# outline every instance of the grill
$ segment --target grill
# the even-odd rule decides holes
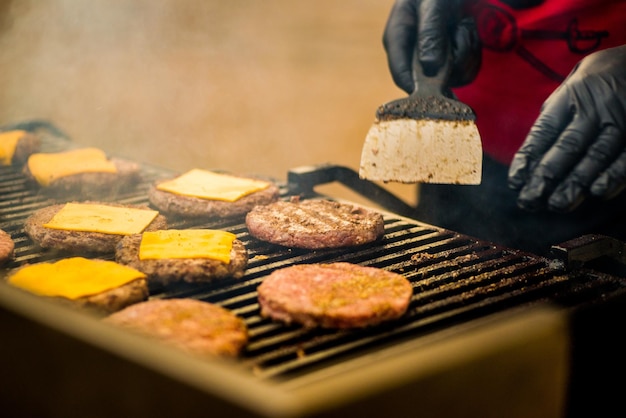
[[[395,396],[429,382],[430,398],[419,400],[425,417],[431,407],[434,413],[470,411],[462,400],[455,407],[436,400],[437,380],[423,370],[427,361],[454,348],[451,357],[460,366],[439,366],[460,378],[473,363],[462,358],[491,356],[494,352],[512,350],[513,363],[530,361],[515,350],[532,352],[534,340],[541,336],[539,370],[558,357],[566,372],[551,377],[537,388],[563,380],[564,399],[545,400],[547,411],[567,410],[571,416],[591,408],[597,413],[596,397],[611,397],[605,373],[620,371],[620,343],[612,323],[623,314],[624,279],[588,265],[602,259],[620,260],[623,245],[606,237],[587,237],[555,247],[555,258],[550,259],[499,246],[410,219],[408,206],[372,183],[360,181],[354,171],[341,167],[323,165],[290,170],[287,183],[280,185],[282,199],[297,194],[306,198],[316,198],[315,185],[337,180],[384,205],[385,235],[381,241],[356,248],[311,251],[285,248],[261,242],[248,234],[242,218],[220,219],[193,223],[182,221],[169,222],[172,228],[216,228],[232,232],[247,246],[250,260],[244,278],[208,284],[151,288],[151,298],[196,298],[226,307],[245,319],[250,333],[250,344],[236,363],[200,361],[102,326],[96,319],[46,303],[2,284],[0,288],[0,323],[16,333],[0,353],[13,356],[16,349],[25,356],[7,371],[12,383],[1,390],[19,400],[6,400],[8,407],[35,408],[36,413],[52,416],[84,413],[95,393],[80,402],[42,397],[40,406],[31,400],[21,404],[14,383],[33,384],[21,371],[29,358],[55,348],[59,338],[75,352],[61,356],[68,370],[84,368],[71,357],[105,356],[104,363],[126,376],[145,376],[153,395],[160,392],[152,386],[162,381],[168,395],[150,396],[148,407],[123,395],[125,385],[115,378],[113,396],[125,413],[141,405],[133,414],[142,416],[171,409],[180,416],[195,416],[193,406],[203,405],[245,416],[338,416],[348,411],[373,416],[386,409],[414,403],[410,394],[398,401]],[[260,317],[255,289],[271,271],[294,264],[345,261],[401,273],[411,281],[415,292],[406,315],[397,321],[368,329],[351,331],[311,330],[276,323]],[[5,268],[6,272],[25,263],[53,260],[63,255],[38,249],[22,231],[22,224],[30,212],[55,202],[29,188],[20,172],[3,166],[0,170],[0,228],[11,234],[16,244],[15,258]],[[147,204],[147,189],[154,180],[172,175],[166,170],[146,165],[138,188],[114,198],[118,203]],[[57,151],[73,146],[59,131],[43,124],[43,151]],[[509,393],[506,405],[523,413],[532,411],[525,397],[518,400]],[[499,402],[493,399],[476,416],[489,416],[488,409],[499,410]],[[40,375],[52,365],[41,359],[32,373]],[[554,343],[553,333],[565,333],[567,347]],[[475,401],[481,396],[466,386],[462,390]],[[421,370],[408,377],[402,371],[416,367]],[[486,388],[498,384],[475,377]],[[88,379],[91,385],[107,393],[111,391]],[[38,377],[39,382],[56,381],[56,377]],[[58,411],[50,411],[49,404],[58,405]],[[174,372],[164,364],[177,364]],[[455,391],[449,381],[444,390]],[[207,374],[220,377],[216,383]],[[518,416],[510,408],[507,416]],[[237,388],[248,389],[243,396]],[[548,391],[559,394],[559,387]],[[102,343],[103,335],[112,338]],[[133,393],[143,393],[136,386]],[[498,392],[493,387],[489,397]]]

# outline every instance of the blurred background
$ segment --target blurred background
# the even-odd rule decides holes
[[[304,1],[282,0],[89,0],[0,0],[0,124],[47,118],[80,144],[99,147],[111,154],[181,172],[192,168],[221,169],[234,172],[267,175],[283,181],[290,167],[323,163],[342,164],[358,170],[361,148],[378,105],[404,95],[391,81],[381,40],[383,28],[393,0],[328,0]],[[414,186],[391,185],[387,186],[409,202],[414,197]],[[330,186],[329,193],[344,193]]]

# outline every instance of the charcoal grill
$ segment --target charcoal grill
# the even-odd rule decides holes
[[[250,261],[244,278],[217,283],[150,288],[151,298],[190,297],[222,305],[244,318],[250,330],[250,343],[240,359],[208,361],[195,358],[101,323],[97,318],[51,303],[0,283],[0,328],[4,333],[0,351],[5,363],[0,391],[0,411],[26,416],[226,416],[292,417],[409,415],[432,416],[585,416],[619,408],[619,388],[609,383],[624,370],[623,348],[619,334],[626,304],[623,278],[592,265],[605,259],[622,263],[624,244],[606,237],[588,236],[555,246],[555,258],[546,258],[486,242],[408,218],[411,208],[375,184],[361,181],[351,169],[329,165],[291,169],[286,183],[280,183],[281,197],[317,198],[316,185],[338,181],[384,206],[385,234],[381,241],[355,248],[312,251],[286,248],[261,242],[248,234],[242,217],[198,222],[172,221],[172,228],[206,227],[223,229],[235,233],[248,249]],[[279,324],[260,317],[255,289],[272,270],[295,264],[345,261],[401,273],[412,282],[415,291],[407,314],[397,321],[368,329],[351,331],[311,330]],[[23,222],[34,210],[56,202],[30,188],[18,169],[2,167],[0,171],[0,228],[11,234],[16,244],[15,258],[4,268],[3,274],[20,265],[57,259],[63,255],[36,247],[22,231]],[[144,164],[141,184],[115,197],[115,202],[147,204],[147,190],[154,180],[173,175],[170,171]],[[55,151],[74,146],[72,141],[46,122],[28,126],[42,135],[44,151]]]

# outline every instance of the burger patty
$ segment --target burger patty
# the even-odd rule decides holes
[[[246,195],[235,201],[229,201],[213,200],[175,194],[157,189],[158,182],[152,186],[148,193],[150,203],[168,216],[177,216],[183,218],[230,217],[244,215],[254,207],[258,205],[264,205],[276,201],[279,196],[279,189],[274,183],[265,189]]]
[[[116,245],[125,235],[94,232],[76,231],[47,228],[43,226],[51,220],[57,212],[63,208],[64,204],[56,204],[39,209],[26,219],[24,227],[25,232],[36,244],[45,249],[52,249],[74,253],[88,253],[97,254],[114,253]],[[152,231],[167,228],[167,221],[165,217],[159,214],[147,227],[145,231]],[[103,204],[115,207],[122,207],[142,209],[149,209],[146,206],[118,204],[114,203],[84,202],[82,203],[92,203]]]
[[[264,241],[285,246],[309,249],[336,248],[359,245],[375,241],[384,235],[384,220],[382,214],[355,205],[320,199],[306,200],[293,199],[289,201],[278,201],[271,204],[256,207],[247,214],[245,222],[251,235]]]
[[[32,133],[26,131],[18,141],[11,161],[12,165],[21,165],[25,164],[31,154],[38,152],[40,150],[41,142],[38,136]]]
[[[404,276],[378,268],[361,266],[345,262],[339,263],[296,265],[273,271],[258,287],[258,299],[262,315],[288,324],[297,323],[309,328],[317,327],[347,329],[371,326],[401,317],[407,310],[412,294],[412,285]]]
[[[237,279],[242,277],[247,267],[248,259],[247,251],[243,243],[235,238],[230,254],[230,263],[225,263],[221,261],[207,258],[153,259],[140,260],[139,251],[142,238],[142,234],[136,234],[124,237],[116,246],[115,257],[118,263],[132,267],[147,275],[149,283],[167,285],[172,283],[183,282],[189,283],[206,282],[230,277]]]
[[[97,293],[84,296],[74,299],[61,296],[40,296],[46,298],[73,308],[85,309],[97,314],[110,314],[126,307],[132,304],[146,300],[149,295],[149,290],[146,278],[138,278],[120,286]],[[21,289],[21,285],[11,283],[11,276],[22,269],[38,265],[36,264],[26,264],[12,272],[7,279],[8,283]],[[90,280],[89,272],[85,272],[84,281],[87,282]],[[47,277],[41,277],[42,281]],[[43,261],[42,264],[48,264]]]
[[[92,311],[98,314],[109,314],[120,310],[136,303],[147,300],[149,295],[149,289],[146,279],[137,279],[116,288],[105,291],[94,295],[86,296],[76,299],[70,299],[58,297],[51,298],[67,305]]]
[[[0,229],[0,265],[4,264],[12,258],[14,254],[14,250],[15,246],[14,242],[11,236],[6,231]]]
[[[245,322],[240,318],[230,311],[219,306],[194,299],[156,299],[136,304],[113,314],[103,319],[103,321],[160,341],[193,354],[206,357],[222,356],[227,357],[237,357],[248,342],[248,334]]]
[[[101,172],[93,172],[74,174],[59,178],[53,181],[49,185],[43,186],[39,185],[30,172],[28,165],[24,165],[23,172],[29,180],[48,196],[61,199],[66,199],[70,198],[79,200],[94,199],[112,198],[123,192],[133,188],[141,181],[141,168],[139,164],[131,161],[115,158],[109,160],[113,162],[117,170],[115,173]]]

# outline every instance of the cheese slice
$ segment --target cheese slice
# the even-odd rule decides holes
[[[230,262],[230,254],[233,242],[236,236],[230,232],[218,230],[198,229],[190,229],[188,230],[163,230],[147,232],[143,233],[139,251],[139,258],[142,260],[153,259],[179,259],[202,258],[218,260],[227,264]]]
[[[107,234],[128,235],[141,233],[158,215],[158,211],[147,209],[130,208],[111,206],[102,204],[82,203],[66,203],[52,218],[48,223],[42,224],[45,228],[89,232],[98,232]]]
[[[270,183],[263,181],[253,179],[249,179],[197,169],[193,169],[174,179],[160,183],[156,188],[159,190],[185,196],[197,197],[202,199],[226,201],[233,202],[249,194],[268,188]]]
[[[83,148],[79,149],[55,153],[37,153],[30,156],[27,163],[30,172],[37,182],[43,186],[47,186],[55,180],[64,177],[77,174],[90,172],[111,173],[116,173],[117,169],[114,163],[108,159],[106,155],[102,150],[95,148]]]
[[[23,137],[27,133],[22,130],[12,130],[0,133],[0,165],[11,165],[12,161],[19,139]]]
[[[66,258],[53,263],[41,263],[23,267],[9,277],[8,283],[38,295],[53,297],[62,297],[74,300],[82,297],[94,295],[119,287],[138,279],[146,278],[145,274],[130,267],[124,266],[112,261],[93,259],[88,259],[81,257]]]

